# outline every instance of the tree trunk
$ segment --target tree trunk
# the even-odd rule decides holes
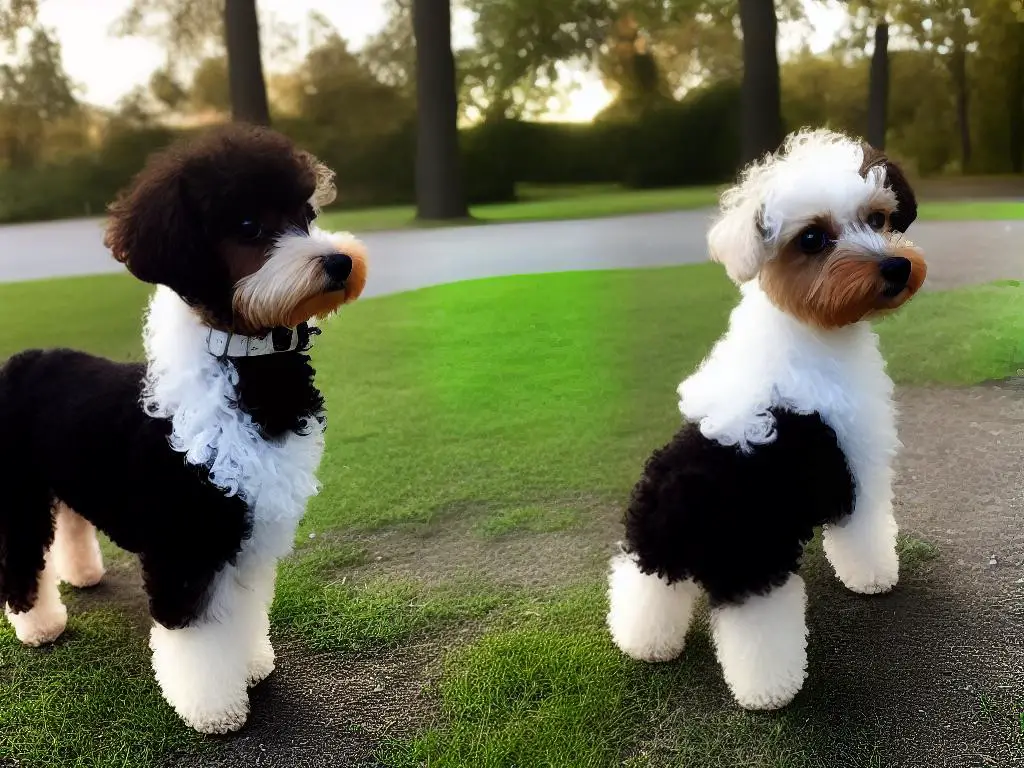
[[[874,49],[871,60],[869,86],[867,130],[867,142],[879,150],[885,149],[887,122],[889,83],[889,64],[888,49],[889,25],[882,20],[876,24],[874,38]]]
[[[225,0],[225,36],[228,64],[229,86],[233,120],[262,125],[270,125],[270,118],[264,76],[261,62],[258,20],[255,0]]]
[[[468,217],[462,176],[457,125],[457,104],[454,57],[451,42],[451,19],[450,0],[413,0],[413,20],[416,43],[417,133],[416,180],[417,216],[421,219],[438,220]]]
[[[777,149],[783,138],[781,110],[780,77],[777,50],[777,19],[773,0],[739,0],[739,9],[743,40],[743,57],[744,67],[741,104],[742,120],[742,160],[746,164],[766,153]]]
[[[1011,167],[1014,173],[1024,173],[1024,22],[1017,22],[1014,26],[1012,33],[1014,38],[1014,57],[1011,63],[1011,72],[1009,83],[1008,103],[1009,107]]]
[[[956,103],[956,111],[959,131],[961,150],[961,173],[967,173],[971,165],[972,153],[967,67],[967,31],[966,22],[963,16],[958,16],[954,36],[953,49],[950,56],[950,69],[954,87]]]

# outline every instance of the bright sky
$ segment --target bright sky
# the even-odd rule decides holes
[[[162,64],[163,54],[158,46],[146,40],[114,37],[109,34],[110,27],[128,5],[128,0],[45,0],[39,4],[43,23],[55,29],[62,46],[65,68],[81,89],[82,98],[92,103],[109,106],[136,85],[147,80],[152,71]],[[385,21],[382,0],[259,0],[260,11],[275,20],[300,25],[300,40],[306,39],[302,29],[310,11],[318,11],[329,19],[354,48],[359,48]],[[566,77],[576,81],[577,86],[566,103],[552,106],[558,119],[588,120],[608,103],[609,95],[597,78],[567,72]],[[834,7],[824,7],[815,3],[807,8],[813,32],[809,37],[805,30],[782,30],[782,48],[795,47],[806,40],[813,50],[823,50],[831,44],[842,21],[842,11]],[[470,33],[470,19],[456,16],[454,33],[456,46]],[[265,67],[274,70],[274,61],[265,61]]]

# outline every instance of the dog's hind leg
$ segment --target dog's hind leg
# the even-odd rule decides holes
[[[47,553],[54,536],[52,504],[49,494],[42,486],[25,480],[23,475],[18,481],[12,478],[0,515],[0,600],[19,640],[26,645],[37,646],[52,642],[62,634],[66,626],[67,612],[59,593],[57,576],[52,559]]]
[[[48,555],[43,569],[39,574],[35,598],[31,608],[22,612],[14,612],[9,603],[6,609],[6,614],[14,629],[17,637],[25,645],[38,646],[53,642],[64,632],[67,622],[67,610],[61,599],[59,591],[59,581],[50,556]]]
[[[760,710],[777,709],[789,703],[800,690],[806,677],[807,656],[806,652],[807,632],[805,617],[806,597],[804,582],[798,574],[792,574],[785,584],[763,595],[753,595],[738,603],[726,603],[712,607],[711,625],[717,655],[726,681],[736,701],[744,708]]]
[[[639,660],[654,662],[674,659],[682,652],[696,602],[702,590],[691,580],[670,583],[657,575],[643,573],[632,556],[620,553],[612,561],[609,582],[609,611],[606,619],[614,642],[626,655]]]
[[[105,573],[100,549],[95,527],[63,503],[59,501],[56,506],[56,532],[51,551],[55,568],[59,579],[76,587],[82,588],[94,586],[100,582]]]

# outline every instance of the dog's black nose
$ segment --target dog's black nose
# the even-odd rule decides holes
[[[325,257],[324,262],[324,270],[333,285],[342,285],[347,280],[351,273],[353,265],[351,258],[347,255],[335,253]]]
[[[881,275],[892,288],[899,286],[900,291],[905,287],[910,277],[912,269],[912,265],[909,259],[901,257],[887,257],[880,262],[879,267]]]

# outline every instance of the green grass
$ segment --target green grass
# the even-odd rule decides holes
[[[719,192],[717,187],[701,187],[646,190],[627,190],[611,185],[585,185],[579,186],[531,187],[520,188],[518,201],[473,206],[469,214],[479,223],[576,219],[699,208],[715,205]],[[361,232],[386,229],[398,229],[416,225],[416,208],[410,205],[336,211],[325,213],[320,225],[328,228]]]
[[[445,723],[412,745],[394,746],[395,762],[434,755],[438,765],[457,765],[465,755],[480,755],[479,765],[498,764],[502,755],[522,755],[524,765],[587,765],[573,756],[598,761],[639,732],[634,717],[669,717],[671,697],[695,673],[689,662],[657,671],[638,671],[616,655],[603,633],[598,586],[542,600],[537,611],[525,603],[535,598],[475,582],[428,587],[409,581],[350,582],[346,576],[369,562],[364,533],[391,525],[441,526],[452,518],[468,519],[470,535],[492,537],[545,532],[586,520],[594,506],[622,499],[651,446],[668,437],[678,420],[673,387],[719,336],[737,293],[714,264],[669,269],[576,273],[483,280],[358,302],[329,323],[317,346],[316,361],[331,416],[322,492],[312,503],[299,535],[302,551],[282,568],[274,617],[276,631],[294,634],[311,648],[345,654],[392,648],[419,634],[440,632],[468,621],[498,622],[503,628],[458,655],[440,685]],[[147,766],[176,749],[197,746],[161,700],[149,672],[144,638],[116,613],[74,613],[68,638],[51,650],[22,650],[7,628],[0,635],[0,755],[17,754],[24,765]],[[1007,283],[922,296],[879,327],[892,372],[900,383],[965,383],[1011,375],[1024,364],[1024,286]],[[0,286],[0,358],[29,346],[73,345],[124,359],[140,357],[139,322],[146,291],[121,275]],[[728,766],[756,752],[765,765],[805,765],[790,753],[801,710],[776,722],[739,720],[717,703],[690,729]],[[928,552],[914,548],[903,556],[923,560]]]
[[[282,564],[272,616],[275,627],[299,635],[310,651],[366,652],[392,648],[416,633],[428,630],[438,632],[446,626],[481,618],[510,601],[511,597],[482,583],[455,584],[428,591],[415,583],[380,580],[356,586],[337,582],[323,583],[324,573],[299,559]]]
[[[148,650],[144,639],[123,615],[101,609],[72,616],[63,639],[50,648],[30,651],[19,646],[7,622],[0,622],[0,766],[6,757],[16,757],[15,766],[57,766],[73,768],[100,766],[150,766],[174,750],[199,748],[202,740],[181,727],[176,715],[164,704],[151,672]]]
[[[897,549],[901,563],[904,568],[919,569],[925,564],[933,561],[939,557],[939,551],[937,547],[928,542],[900,533],[897,540]]]
[[[716,205],[721,188],[712,186],[639,190],[632,190],[609,184],[589,185],[519,185],[517,202],[473,206],[470,212],[473,220],[453,223],[490,223],[594,218],[598,217],[702,208]],[[1024,201],[1003,201],[967,200],[959,201],[925,202],[919,207],[922,220],[1024,220]],[[322,219],[322,225],[328,228],[361,232],[404,228],[417,225],[415,206],[390,206],[327,212]]]
[[[1019,281],[1000,281],[992,284],[964,288],[953,291],[920,295],[903,310],[886,319],[880,329],[889,369],[895,380],[916,383],[960,384],[1002,379],[1023,373],[1024,365],[1024,285]]]
[[[972,220],[983,221],[1008,221],[1024,219],[1024,201],[1014,200],[997,200],[993,201],[977,200],[965,200],[967,201],[931,202],[923,203],[920,208],[920,215],[923,220],[939,220],[962,221]]]

